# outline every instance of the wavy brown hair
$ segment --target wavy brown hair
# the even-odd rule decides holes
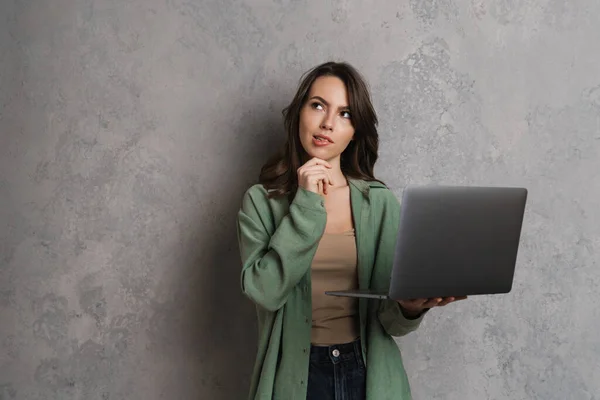
[[[287,137],[286,143],[281,150],[268,160],[261,170],[259,181],[269,192],[269,197],[274,197],[287,195],[291,197],[295,194],[298,187],[297,170],[306,160],[308,156],[300,141],[299,132],[300,113],[307,100],[311,86],[318,77],[325,76],[335,76],[344,82],[347,91],[352,124],[355,130],[354,137],[342,154],[340,163],[342,172],[349,178],[361,179],[369,181],[374,181],[373,169],[378,157],[378,147],[377,116],[372,103],[367,83],[359,72],[350,64],[343,62],[326,62],[311,69],[302,75],[296,94],[289,105],[283,109],[284,126]]]

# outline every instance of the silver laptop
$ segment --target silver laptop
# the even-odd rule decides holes
[[[527,195],[526,188],[505,187],[422,186],[408,186],[403,193],[399,228],[390,280],[389,291],[380,293],[369,291],[328,291],[328,295],[400,300],[405,299],[508,293],[512,287]]]

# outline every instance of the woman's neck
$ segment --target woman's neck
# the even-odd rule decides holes
[[[330,176],[335,186],[345,186],[347,182],[346,183],[346,178],[341,169],[340,156],[330,160],[325,160],[333,167],[329,171]]]

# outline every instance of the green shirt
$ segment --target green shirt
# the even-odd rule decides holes
[[[241,286],[243,293],[256,304],[258,323],[258,350],[250,387],[249,399],[306,400],[312,318],[311,289],[311,263],[321,237],[325,229],[327,217],[323,197],[300,187],[290,205],[286,196],[269,200],[263,185],[254,185],[245,193],[238,216],[238,237],[242,261]],[[357,242],[359,289],[388,290],[399,222],[400,204],[392,192],[384,185],[375,181],[349,180],[352,211]],[[416,329],[424,316],[414,320],[405,319],[396,301],[365,299],[359,299],[360,331],[363,357],[367,372],[366,386],[367,400],[407,400],[411,398],[410,390],[400,351],[392,336],[402,336]]]

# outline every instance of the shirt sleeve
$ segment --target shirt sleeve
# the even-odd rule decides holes
[[[404,316],[400,308],[400,304],[393,300],[385,300],[381,302],[378,315],[380,321],[385,330],[389,335],[397,337],[406,335],[414,331],[418,328],[422,321],[426,312],[421,313],[419,317],[415,319],[409,319]]]
[[[284,305],[290,292],[308,271],[320,240],[325,228],[327,216],[322,197],[315,193],[299,188],[289,208],[289,212],[281,221],[271,236],[262,222],[264,218],[272,218],[265,191],[249,190],[244,196],[237,220],[238,241],[242,260],[241,284],[242,292],[256,304],[270,311],[276,311]]]

